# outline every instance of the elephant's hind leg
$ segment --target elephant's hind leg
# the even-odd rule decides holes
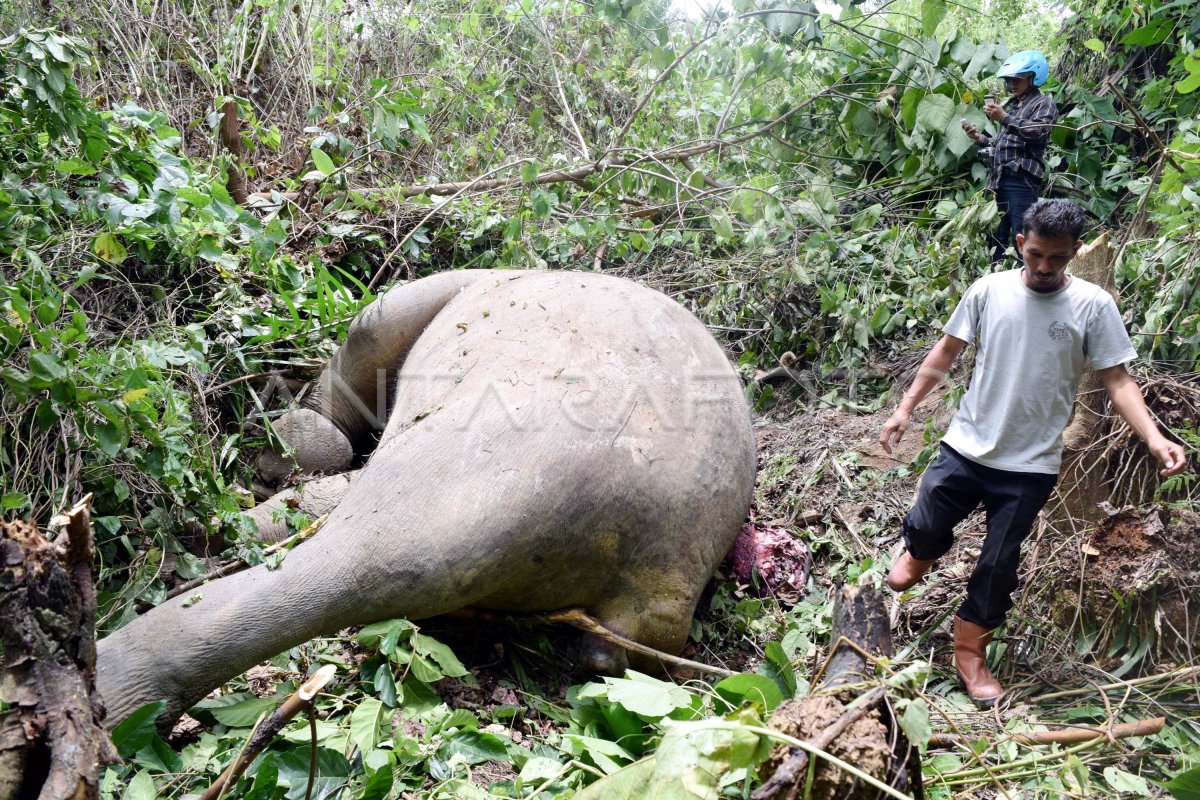
[[[687,578],[661,574],[639,580],[636,575],[623,577],[613,594],[588,611],[606,629],[654,650],[670,655],[679,654],[686,642],[701,587],[693,590]],[[581,644],[580,659],[584,666],[601,674],[620,675],[629,665],[643,672],[662,673],[669,665],[654,656],[629,650],[598,635],[586,633]]]

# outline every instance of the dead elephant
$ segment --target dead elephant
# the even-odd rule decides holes
[[[468,607],[524,613],[581,606],[610,629],[664,652],[681,650],[700,591],[735,537],[752,496],[756,453],[748,409],[737,374],[704,326],[669,297],[626,280],[586,272],[450,271],[395,288],[364,309],[322,375],[306,409],[290,412],[277,425],[303,471],[338,472],[378,443],[355,481],[334,480],[335,505],[317,535],[291,552],[277,571],[261,566],[206,584],[185,608],[183,595],[156,608],[99,642],[98,681],[114,724],[145,703],[166,697],[175,716],[225,681],[280,651],[345,627],[399,616],[418,619]],[[625,658],[600,639],[587,639],[582,659],[596,670],[619,670]],[[262,461],[269,478],[293,466],[276,455]]]

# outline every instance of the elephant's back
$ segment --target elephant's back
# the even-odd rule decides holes
[[[486,421],[489,412],[502,414],[504,425],[531,431],[570,429],[576,439],[605,431],[619,437],[621,425],[651,434],[687,436],[690,430],[710,438],[712,423],[728,428],[734,419],[748,436],[749,414],[739,377],[705,326],[683,307],[661,293],[627,280],[593,273],[497,271],[494,279],[478,281],[464,288],[428,326],[410,352],[400,372],[395,407],[384,440],[429,417],[454,417],[459,428]],[[484,416],[468,420],[463,414]]]
[[[526,549],[582,571],[563,578],[590,592],[584,573],[613,570],[644,586],[665,573],[706,576],[730,545],[754,490],[755,450],[748,406],[738,374],[702,322],[665,295],[626,280],[585,273],[503,273],[465,288],[425,330],[401,368],[393,412],[367,474],[397,458],[435,470],[448,486],[456,486],[459,509],[469,519],[492,518],[505,537],[528,537]],[[524,597],[531,608],[551,602],[534,591]],[[545,587],[558,598],[565,584],[561,579]],[[594,559],[579,559],[579,547],[595,548]]]

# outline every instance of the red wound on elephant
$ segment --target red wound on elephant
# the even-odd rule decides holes
[[[761,527],[756,524],[754,511],[750,510],[749,519],[740,532],[726,558],[726,563],[738,581],[749,586],[760,596],[773,596],[785,603],[794,604],[805,594],[806,585],[813,561],[807,544],[784,529]]]

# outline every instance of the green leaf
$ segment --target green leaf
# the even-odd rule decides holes
[[[396,758],[391,750],[373,750],[364,757],[363,761],[367,778],[364,782],[361,793],[357,795],[356,800],[380,800],[387,796],[393,785],[394,781],[393,768]]]
[[[93,431],[95,436],[96,443],[102,453],[110,457],[116,456],[124,442],[124,428],[115,422],[107,421],[105,423],[95,426]]]
[[[201,238],[197,251],[197,255],[201,258],[208,261],[217,263],[221,262],[224,254],[219,241],[216,237],[208,236]]]
[[[1120,769],[1114,766],[1108,766],[1103,771],[1104,780],[1116,791],[1122,793],[1130,793],[1145,797],[1151,797],[1150,787],[1146,779],[1138,775]]]
[[[279,772],[276,763],[276,757],[274,753],[268,753],[261,761],[254,775],[254,780],[250,790],[245,796],[245,800],[270,800],[279,784]]]
[[[54,354],[46,352],[37,351],[30,354],[28,358],[31,375],[46,381],[59,380],[66,376],[66,369]]]
[[[111,733],[112,742],[123,757],[128,758],[149,744],[156,733],[156,719],[166,706],[166,700],[160,700],[141,707],[113,729]]]
[[[916,124],[928,131],[944,132],[947,128],[954,116],[955,104],[952,99],[944,95],[934,93],[925,96],[919,104],[916,115]]]
[[[254,724],[263,712],[273,710],[278,703],[278,699],[274,697],[252,697],[227,706],[213,707],[210,710],[214,718],[219,722],[229,727],[248,727]]]
[[[432,683],[444,677],[441,671],[434,665],[432,661],[419,654],[413,654],[409,663],[409,670],[412,677],[420,681],[427,683]]]
[[[415,651],[435,661],[446,677],[461,677],[467,675],[468,671],[459,660],[448,646],[430,637],[415,632],[410,641]]]
[[[1147,47],[1164,42],[1174,29],[1176,22],[1170,18],[1157,18],[1142,27],[1133,30],[1124,35],[1121,40],[1122,44]]]
[[[1097,53],[1104,53],[1104,44],[1098,39],[1092,38],[1084,41],[1083,45],[1088,49]]]
[[[24,494],[20,492],[9,492],[0,497],[0,509],[9,510],[21,508],[29,504],[29,498]]]
[[[1200,72],[1193,72],[1176,84],[1176,90],[1181,94],[1188,94],[1200,87]]]
[[[464,731],[450,738],[439,750],[439,755],[447,760],[454,755],[460,755],[470,765],[491,761],[510,761],[505,740],[494,734],[475,731]]]
[[[531,208],[535,217],[540,219],[548,215],[552,208],[556,206],[558,202],[557,194],[539,189],[534,189],[531,195]]]
[[[539,173],[538,165],[534,162],[525,162],[520,169],[520,176],[523,183],[528,184],[532,184],[536,179]]]
[[[710,224],[713,230],[720,236],[727,239],[731,239],[735,237],[735,232],[731,218],[727,213],[719,211],[710,214]]]
[[[996,48],[996,44],[984,42],[979,44],[963,74],[962,79],[964,83],[970,83],[975,76],[992,63]]]
[[[1170,781],[1161,785],[1167,789],[1175,800],[1200,800],[1200,766],[1174,776]]]
[[[925,36],[934,36],[938,26],[948,13],[948,7],[944,0],[922,0],[921,9],[922,31]]]
[[[381,724],[384,717],[384,704],[379,699],[367,697],[352,712],[350,720],[350,738],[358,747],[361,753],[367,753],[373,750],[379,741]]]
[[[316,169],[323,175],[327,177],[335,172],[336,168],[331,158],[319,148],[315,148],[310,151],[313,163]]]
[[[763,706],[769,712],[775,709],[784,699],[781,691],[775,682],[762,675],[743,673],[724,678],[714,688],[718,695],[736,709],[746,702],[757,703]]]
[[[180,771],[183,767],[183,762],[180,756],[156,734],[151,737],[149,745],[139,750],[135,757],[135,761],[143,766],[151,767],[156,770],[165,774],[172,774]]]
[[[55,168],[59,173],[86,176],[92,175],[97,172],[97,168],[88,162],[77,159],[64,159],[55,162]]]
[[[529,115],[528,120],[530,125],[534,130],[538,130],[541,126],[544,120],[545,113],[543,107],[539,106],[533,109]]]
[[[563,741],[564,749],[573,755],[580,756],[586,756],[602,770],[607,774],[617,772],[625,764],[634,760],[633,756],[626,750],[616,743],[604,739],[576,734],[563,734]]]
[[[105,261],[116,264],[121,263],[127,256],[127,249],[113,233],[101,233],[92,241],[91,250],[96,256]]]
[[[924,700],[917,699],[908,702],[898,722],[911,743],[916,745],[921,753],[925,752],[932,733],[929,710]]]
[[[396,707],[404,700],[404,695],[401,689],[396,686],[389,662],[385,662],[377,669],[374,679],[374,687],[381,701],[389,707]]]
[[[127,786],[121,800],[154,800],[158,797],[157,790],[152,777],[148,771],[142,770],[135,774]]]
[[[657,796],[652,793],[657,761],[654,756],[650,756],[609,774],[586,787],[575,796],[575,800],[640,800]],[[663,800],[667,800],[671,795],[663,795]]]
[[[961,156],[976,144],[962,129],[962,120],[965,119],[980,129],[986,124],[987,118],[979,108],[971,105],[959,104],[956,109],[957,113],[952,114],[944,132],[946,148],[957,156]]]
[[[608,688],[608,699],[643,717],[660,718],[667,716],[676,709],[690,707],[692,695],[687,690],[672,684],[630,670],[626,672],[631,678],[605,678]]]

